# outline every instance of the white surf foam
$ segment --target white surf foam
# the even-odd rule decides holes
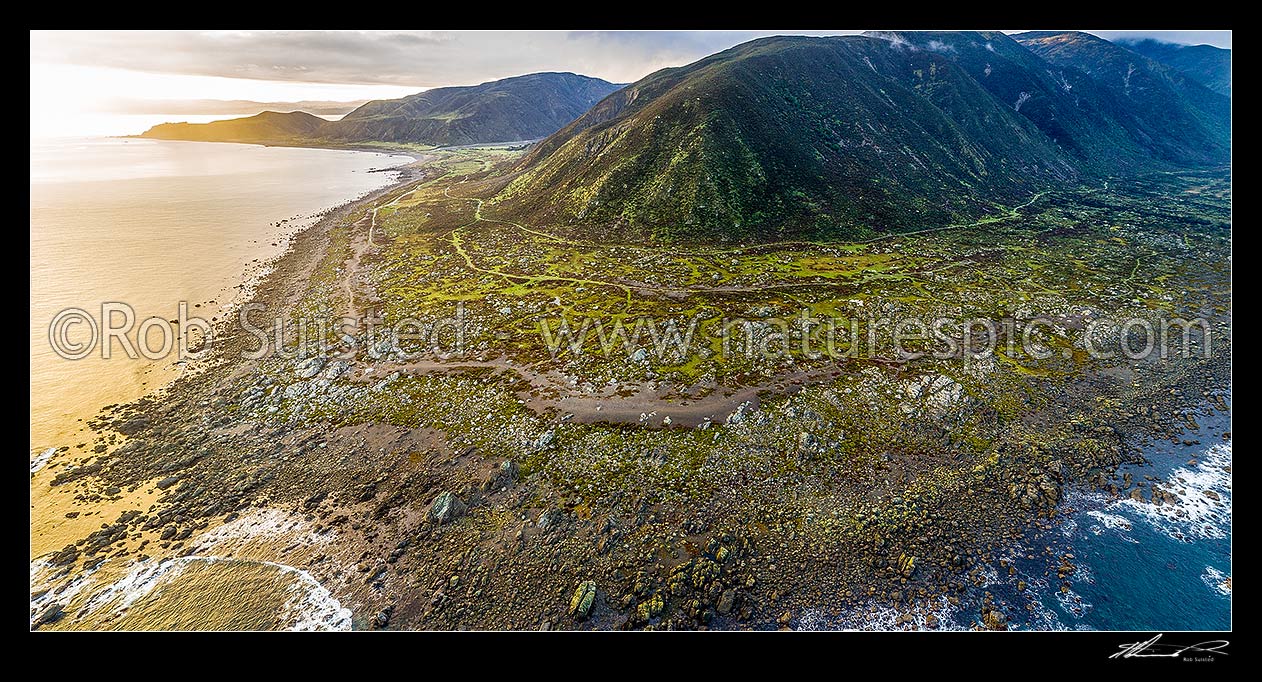
[[[209,548],[231,543],[283,537],[289,542],[296,542],[304,545],[325,544],[331,540],[331,536],[318,534],[311,530],[310,524],[302,518],[274,508],[266,508],[242,516],[198,536],[197,542],[200,547]]]
[[[59,603],[65,606],[89,585],[91,576],[100,566],[81,572],[68,579],[64,570],[59,571],[45,559],[41,558],[30,562],[30,608],[31,626],[46,608],[54,603]]]
[[[1212,566],[1206,566],[1204,571],[1201,576],[1202,581],[1213,591],[1223,596],[1227,597],[1231,597],[1230,577],[1219,570]]]
[[[1176,503],[1159,505],[1125,498],[1110,505],[1112,509],[1123,510],[1144,521],[1171,538],[1189,542],[1199,538],[1218,539],[1227,537],[1231,520],[1231,475],[1228,471],[1232,462],[1232,452],[1230,444],[1219,442],[1203,453],[1195,466],[1177,468],[1160,487],[1177,495],[1180,500]],[[1212,492],[1218,499],[1207,496],[1205,492]]]
[[[288,565],[265,561],[250,561],[214,556],[187,556],[159,561],[149,560],[134,563],[124,577],[104,587],[93,594],[80,612],[81,617],[103,608],[110,608],[115,615],[120,615],[142,598],[176,578],[195,563],[220,563],[227,562],[268,566],[290,577],[293,581],[285,588],[291,596],[285,605],[282,620],[285,629],[308,631],[351,630],[351,610],[342,607],[339,601],[308,572]]]
[[[1093,609],[1093,604],[1087,601],[1078,593],[1072,589],[1062,590],[1058,588],[1052,591],[1063,613],[1077,619],[1083,618],[1089,610]]]
[[[831,615],[823,609],[809,609],[793,622],[794,629],[801,630],[884,631],[915,630],[964,630],[968,628],[955,623],[960,608],[950,603],[946,597],[940,596],[929,600],[919,602],[903,607],[895,607],[869,600],[836,616]],[[936,628],[929,628],[928,621],[930,614],[937,619]],[[910,622],[899,618],[905,615],[911,616]]]
[[[350,609],[344,608],[331,592],[317,581],[306,571],[290,567],[282,567],[297,573],[298,581],[290,588],[294,595],[286,606],[287,629],[297,631],[349,631],[352,627],[352,613]]]
[[[110,606],[115,614],[122,614],[138,600],[148,595],[165,580],[169,580],[183,572],[188,564],[185,558],[179,559],[165,559],[161,561],[146,560],[133,563],[127,573],[123,577],[92,594],[80,613],[85,615]]]
[[[1131,531],[1133,527],[1129,519],[1119,515],[1106,513],[1106,512],[1095,510],[1087,511],[1087,514],[1098,522],[1099,526],[1093,526],[1091,531],[1098,536],[1103,529],[1110,529],[1125,532]]]
[[[57,451],[57,448],[48,448],[35,457],[30,464],[30,471],[32,474],[37,472],[44,467]]]

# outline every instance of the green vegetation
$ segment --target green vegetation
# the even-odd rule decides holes
[[[537,73],[494,81],[475,86],[437,88],[399,99],[368,102],[321,132],[326,138],[340,140],[417,141],[443,146],[540,139],[557,131],[620,86],[599,79],[568,73]]]
[[[1163,66],[1074,34],[965,33],[756,40],[681,68],[663,70],[602,99],[564,129],[530,149],[445,147],[429,150],[410,181],[332,213],[286,255],[258,296],[322,330],[319,352],[240,362],[234,337],[215,345],[217,370],[187,374],[160,398],[114,408],[99,422],[129,436],[121,446],[56,472],[52,485],[78,485],[97,475],[117,491],[155,485],[166,492],[146,515],[125,516],[56,554],[65,563],[151,532],[158,548],[175,553],[211,520],[268,509],[293,510],[330,541],[304,566],[379,627],[768,627],[833,602],[862,614],[889,603],[909,625],[907,609],[966,597],[965,582],[983,586],[985,566],[1032,526],[1058,523],[1065,491],[1080,485],[1165,504],[1159,480],[1115,476],[1140,437],[1190,443],[1187,423],[1206,401],[1225,412],[1231,359],[1231,177],[1222,97],[1173,78]],[[356,136],[412,140],[422,128],[469,135],[478,119],[520,102],[506,89],[479,88],[373,103],[351,116]],[[1201,318],[1213,334],[1213,355],[1128,358],[1119,351],[1136,338],[1097,321],[1159,323]],[[1006,626],[987,596],[978,613],[986,627]],[[320,323],[347,315],[360,321],[344,331]]]
[[[1230,97],[1231,93],[1231,50],[1207,45],[1188,45],[1149,39],[1118,41],[1126,48],[1166,65],[1218,93]]]
[[[391,242],[381,246],[372,281],[388,322],[405,318],[440,319],[462,304],[473,322],[467,344],[483,357],[507,357],[520,364],[553,368],[598,386],[611,379],[632,382],[650,376],[691,385],[706,382],[757,385],[787,371],[786,361],[757,358],[716,341],[725,319],[792,320],[806,310],[813,317],[836,319],[838,353],[848,349],[850,320],[865,339],[870,321],[880,317],[1028,319],[1040,314],[1074,317],[1083,310],[1124,316],[1193,310],[1205,291],[1194,288],[1169,289],[1170,282],[1205,276],[1221,282],[1227,274],[1221,262],[1197,276],[1187,259],[1194,253],[1226,247],[1225,176],[1217,171],[1154,175],[1104,188],[1053,191],[968,226],[856,243],[785,242],[732,248],[704,247],[676,250],[577,239],[544,228],[498,219],[499,211],[471,193],[482,185],[453,173],[422,185],[400,200],[380,224]],[[669,323],[682,334],[695,319],[699,353],[629,363],[626,356],[653,343],[647,323],[666,334]],[[999,360],[1023,372],[1043,376],[1081,373],[1085,359],[1076,353],[1046,361],[1004,356]],[[562,320],[575,331],[589,318],[603,326],[590,329],[579,353],[566,346],[553,358],[540,336],[543,323],[554,333]],[[793,335],[793,371],[834,366],[835,359],[806,357]],[[1155,208],[1148,201],[1184,186],[1191,187]],[[1072,344],[1068,328],[1051,341],[1058,351]],[[814,329],[811,346],[818,350],[827,339],[825,329]],[[464,168],[472,158],[452,159],[450,168]],[[1173,229],[1178,238],[1158,235]]]
[[[1091,74],[1107,96],[1101,97],[1097,106],[1113,112],[1115,124],[1125,130],[1129,137],[1145,141],[1144,147],[1157,158],[1176,163],[1223,163],[1230,154],[1231,100],[1195,81],[1181,76],[1175,70],[1123,47],[1086,33],[1031,32],[1014,36],[1024,47],[1064,72],[1078,71]]]
[[[1127,98],[1121,86],[1073,68],[1058,69],[1002,33],[913,33],[884,37],[770,38],[749,42],[684,67],[657,72],[617,92],[530,152],[509,184],[487,201],[506,218],[580,235],[598,230],[624,242],[772,242],[786,239],[853,240],[983,219],[1042,190],[1144,170],[1227,162],[1228,100],[1214,93],[1148,88],[1143,99]]]
[[[357,331],[353,359],[270,357],[243,371],[200,372],[180,380],[168,394],[111,411],[108,422],[132,433],[124,444],[57,472],[52,481],[89,497],[109,487],[136,490],[179,476],[148,512],[102,528],[88,541],[62,549],[58,561],[98,561],[117,538],[150,539],[147,551],[175,553],[205,525],[266,509],[292,510],[337,541],[310,547],[308,570],[367,615],[391,606],[391,627],[536,627],[541,618],[580,627],[568,611],[578,586],[598,585],[586,626],[617,627],[764,627],[820,606],[820,594],[837,595],[846,610],[955,595],[1032,523],[1055,523],[1063,490],[1081,482],[1122,496],[1137,488],[1111,475],[1131,455],[1125,438],[1148,433],[1178,441],[1183,405],[1216,395],[1230,359],[1230,174],[1225,170],[1154,173],[1092,186],[1068,186],[994,208],[986,219],[946,229],[847,242],[792,242],[664,248],[597,238],[508,217],[486,200],[502,188],[515,156],[507,150],[439,150],[421,179],[339,213],[303,238],[321,240],[317,249],[290,254],[304,266],[293,285],[262,289],[303,318],[328,318],[373,306],[392,321],[437,322],[462,305],[466,319],[465,353],[434,350],[407,360]],[[758,341],[803,310],[879,332],[900,317],[1049,321],[1037,340],[1053,352],[1043,359],[1001,342],[994,356],[904,359],[887,353],[831,360],[792,350],[776,356],[727,352],[715,343],[679,357],[642,357],[617,343],[605,354],[595,336],[553,355],[544,348],[538,324],[564,316],[624,322],[748,319]],[[1090,319],[1206,317],[1215,328],[1215,358],[1149,362],[1091,358],[1080,337]],[[425,520],[438,498],[459,501],[462,513],[441,524]]]
[[[436,88],[400,99],[369,101],[337,121],[328,121],[303,112],[280,113],[265,112],[256,116],[202,124],[168,123],[152,127],[142,136],[164,139],[255,143],[308,146],[380,146],[390,149],[422,150],[435,147],[532,140],[552,134],[619,87],[602,80],[569,73],[537,73],[465,87]]]

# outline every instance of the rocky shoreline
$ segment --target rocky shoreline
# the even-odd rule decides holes
[[[205,368],[142,400],[108,408],[94,424],[102,438],[79,451],[62,452],[47,465],[50,486],[72,486],[84,508],[142,490],[159,495],[149,508],[129,509],[48,559],[68,577],[110,560],[190,556],[201,553],[213,531],[265,514],[280,514],[298,530],[254,543],[252,552],[306,571],[353,612],[353,625],[362,629],[769,629],[801,626],[803,614],[821,609],[832,615],[878,606],[899,612],[894,628],[939,628],[927,605],[957,602],[966,588],[983,580],[979,572],[1033,524],[1054,524],[1065,489],[1081,485],[1158,504],[1172,502],[1162,488],[1114,476],[1119,465],[1137,460],[1143,439],[1184,440],[1188,408],[1217,400],[1230,382],[1230,346],[1220,346],[1216,357],[1030,382],[1043,391],[1010,413],[981,400],[962,400],[944,414],[911,414],[890,428],[899,431],[893,447],[854,454],[824,435],[828,403],[840,388],[825,381],[797,392],[761,395],[757,409],[737,412],[723,423],[670,430],[633,425],[576,423],[555,410],[534,411],[522,403],[514,380],[481,367],[423,376],[373,371],[370,358],[238,359],[255,339],[224,324]],[[268,310],[296,311],[332,287],[369,209],[408,191],[425,173],[423,167],[391,187],[335,210],[297,237],[253,295]],[[870,369],[865,386],[886,388],[906,381],[899,368]],[[983,603],[975,627],[1006,630],[1008,615]],[[54,603],[62,610],[32,617],[43,627],[74,627],[67,604]],[[964,422],[986,442],[956,439],[953,430]]]

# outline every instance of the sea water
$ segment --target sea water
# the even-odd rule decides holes
[[[238,302],[244,282],[263,273],[267,263],[286,249],[287,239],[331,208],[394,182],[399,174],[391,169],[413,160],[405,156],[350,151],[267,147],[249,145],[100,138],[32,140],[30,175],[30,305],[31,623],[54,602],[67,610],[57,627],[100,629],[349,629],[351,613],[306,571],[269,560],[266,538],[249,561],[221,544],[235,540],[223,532],[202,544],[207,553],[183,557],[111,559],[89,570],[70,574],[48,565],[46,554],[85,534],[122,511],[103,504],[63,514],[70,493],[47,485],[58,448],[93,442],[83,424],[106,405],[135,399],[175,378],[182,369],[176,357],[128,359],[117,345],[110,360],[96,352],[76,361],[58,356],[49,339],[49,325],[60,311],[76,308],[99,318],[102,302],[130,305],[138,321],[150,316],[175,319],[180,301],[187,302],[190,314],[210,319],[224,314]],[[125,499],[123,507],[145,509],[153,500]]]
[[[212,318],[231,304],[242,282],[285,247],[284,237],[310,224],[316,214],[393,182],[396,172],[373,172],[409,162],[410,157],[351,151],[271,147],[251,145],[110,138],[88,139],[32,139],[30,166],[30,434],[32,459],[49,448],[76,444],[81,422],[107,404],[134,399],[173,378],[179,370],[172,357],[160,362],[127,359],[118,343],[107,361],[97,351],[78,361],[58,357],[49,339],[49,325],[60,311],[78,307],[100,319],[102,303],[121,302],[135,309],[136,323],[150,316],[175,319],[180,301],[188,302],[190,315]]]
[[[1129,472],[1136,481],[1145,481],[1144,496],[1149,497],[1153,479],[1178,497],[1177,503],[1157,505],[1103,492],[1070,487],[1059,505],[1055,524],[1027,531],[1022,539],[1003,549],[995,559],[958,578],[966,587],[954,603],[943,596],[902,609],[875,600],[835,615],[822,608],[806,612],[793,625],[806,629],[902,630],[913,629],[982,629],[982,608],[986,598],[1006,616],[1010,630],[1186,631],[1231,629],[1232,499],[1230,413],[1206,404],[1190,411],[1200,428],[1184,434],[1179,443],[1163,441],[1143,445],[1146,464],[1123,466],[1117,477]],[[1063,575],[1057,570],[1066,563],[1074,568]]]

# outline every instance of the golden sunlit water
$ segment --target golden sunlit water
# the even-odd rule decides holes
[[[134,309],[137,323],[148,317],[175,319],[180,301],[188,302],[190,313],[207,319],[224,314],[240,293],[239,287],[285,248],[285,240],[325,210],[392,182],[396,173],[372,171],[407,163],[410,157],[363,152],[106,138],[32,140],[30,179],[30,453],[33,471],[47,450],[92,442],[83,425],[107,405],[135,399],[175,378],[182,367],[174,355],[158,360],[128,359],[117,344],[109,360],[102,357],[99,346],[84,359],[68,360],[55,353],[49,338],[49,324],[63,309],[80,308],[101,323],[102,303],[119,301]],[[75,504],[72,486],[49,487],[51,472],[43,467],[31,479],[31,583],[33,612],[52,600],[76,610],[57,627],[120,629],[248,629],[349,627],[349,613],[339,610],[323,588],[304,572],[267,561],[263,551],[256,561],[215,556],[109,561],[82,575],[52,571],[40,557],[90,533],[128,509],[147,509],[158,497],[152,486],[126,492],[118,499],[86,507]],[[77,341],[89,340],[82,324],[70,335]]]
[[[48,338],[50,321],[62,310],[80,307],[100,321],[102,303],[124,302],[136,310],[136,323],[150,316],[175,319],[179,301],[188,301],[190,313],[208,318],[222,314],[252,269],[283,250],[283,237],[310,222],[311,215],[389,183],[395,174],[368,171],[406,163],[408,157],[362,152],[108,138],[45,140],[31,143],[30,274],[31,452],[78,443],[78,420],[90,417],[106,404],[133,399],[174,377],[181,367],[169,361],[128,360],[117,341],[110,360],[95,352],[80,360],[66,360],[55,354]],[[87,328],[79,324],[73,340],[87,340]]]

